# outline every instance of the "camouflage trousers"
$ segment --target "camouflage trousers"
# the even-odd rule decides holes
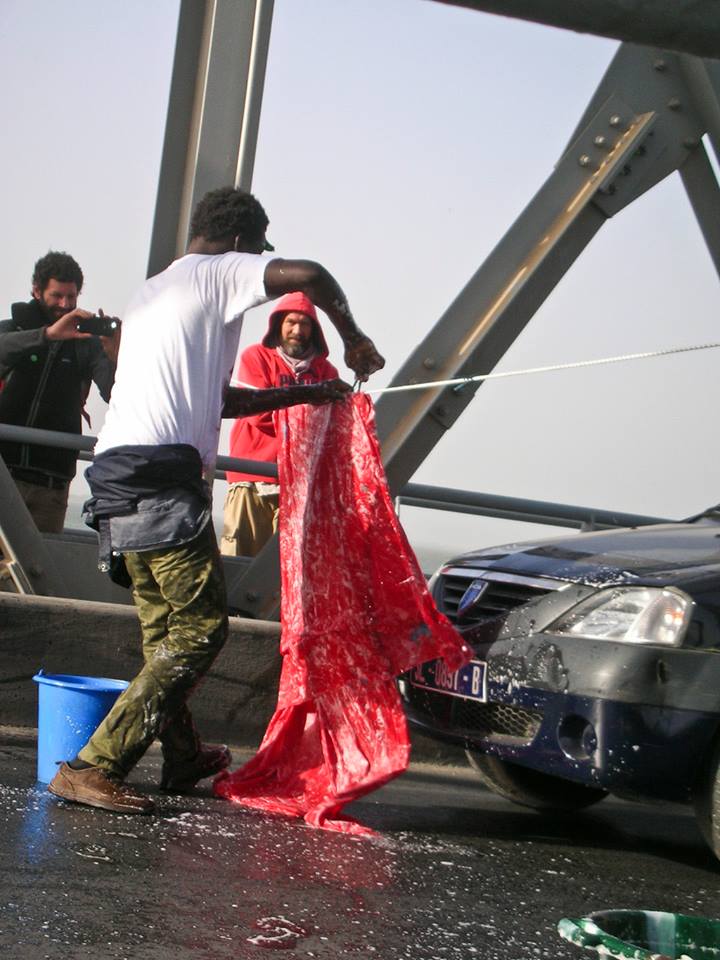
[[[174,761],[191,759],[197,752],[200,743],[186,700],[210,667],[225,642],[228,626],[224,577],[212,523],[208,523],[202,533],[190,543],[172,548],[125,554],[126,565],[133,584],[133,597],[140,619],[143,641],[144,667],[122,694],[79,755],[80,759],[124,778],[156,738],[160,739],[165,760]]]

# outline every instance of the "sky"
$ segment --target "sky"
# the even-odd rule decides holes
[[[269,236],[281,256],[316,259],[329,268],[344,288],[359,324],[375,341],[388,363],[369,385],[382,388],[486,258],[551,172],[618,46],[615,42],[419,0],[276,0],[253,186],[270,217]],[[0,106],[5,134],[0,166],[5,232],[0,278],[5,304],[28,298],[33,265],[49,248],[67,250],[79,260],[87,278],[80,305],[118,314],[145,277],[175,41],[178,0],[3,0],[0,4]],[[720,470],[714,442],[719,350],[668,358],[488,382],[416,473],[415,482],[680,519],[720,500]],[[718,280],[677,173],[606,223],[496,368],[510,370],[718,341]],[[425,566],[467,549],[552,534],[552,528],[401,507],[401,519]],[[266,307],[247,313],[241,345],[259,340],[266,324]],[[331,356],[343,373],[341,344],[330,328]],[[104,404],[92,400],[93,432],[102,424]],[[226,485],[218,482],[214,498],[219,515]],[[75,501],[85,489],[81,474],[72,485]],[[228,453],[226,429],[219,452]]]

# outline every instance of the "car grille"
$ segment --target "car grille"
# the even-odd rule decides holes
[[[483,703],[426,690],[408,684],[407,700],[419,713],[427,715],[444,726],[451,726],[455,733],[473,736],[510,738],[523,743],[529,743],[538,731],[542,720],[541,712],[509,704],[495,702]]]
[[[442,570],[435,588],[434,596],[439,609],[454,623],[461,627],[470,627],[505,615],[512,610],[561,588],[565,584],[548,578],[524,576],[492,570],[448,566]],[[419,718],[424,715],[432,725],[451,731],[460,737],[510,740],[519,745],[531,742],[539,730],[542,720],[541,711],[501,702],[481,702],[468,698],[455,696],[413,685],[408,675],[404,696]],[[487,585],[477,602],[461,617],[458,613],[458,608],[467,588],[476,580],[483,580]]]
[[[462,626],[471,626],[505,614],[515,608],[549,593],[561,586],[552,584],[544,585],[540,581],[508,575],[504,577],[493,572],[484,573],[480,571],[466,570],[454,570],[440,575],[439,582],[435,592],[435,597],[439,608],[452,622]],[[486,580],[488,585],[478,602],[471,607],[463,616],[458,616],[458,607],[465,592],[472,582],[478,579]]]

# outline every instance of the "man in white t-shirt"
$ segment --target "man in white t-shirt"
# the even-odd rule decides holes
[[[142,286],[125,312],[118,364],[109,410],[97,443],[95,461],[86,473],[93,497],[85,505],[85,518],[100,534],[100,564],[116,581],[131,584],[142,627],[145,664],[77,757],[62,763],[48,790],[63,799],[120,812],[150,812],[154,801],[125,784],[126,776],[154,739],[160,738],[164,759],[161,788],[180,793],[227,766],[231,756],[225,746],[202,746],[185,701],[211,665],[227,636],[227,612],[223,574],[211,519],[209,488],[203,478],[211,475],[216,456],[221,417],[236,417],[306,402],[321,403],[344,399],[351,387],[339,380],[259,390],[228,387],[245,310],[298,289],[327,313],[345,343],[345,362],[362,381],[385,364],[372,342],[357,328],[342,290],[326,269],[314,262],[264,257],[268,219],[258,200],[243,191],[228,187],[209,192],[194,210],[188,253]]]

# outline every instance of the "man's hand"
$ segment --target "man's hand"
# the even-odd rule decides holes
[[[340,379],[335,379],[324,381],[318,383],[304,385],[307,392],[307,398],[305,402],[315,405],[321,405],[337,401],[344,400],[352,391],[352,387],[348,384]]]
[[[270,411],[288,408],[292,406],[305,403],[314,404],[324,404],[345,399],[352,391],[352,386],[339,379],[335,379],[313,384],[295,384],[282,387],[260,388],[245,388],[229,387],[225,388],[222,418],[233,418],[251,416]]]
[[[101,336],[100,338],[103,349],[111,363],[116,366],[117,364],[121,335],[121,324],[118,317],[108,317],[112,321],[116,321],[116,326],[111,336]],[[98,308],[98,315],[102,317],[107,317],[102,308]]]
[[[361,333],[358,337],[346,340],[346,347],[344,358],[346,365],[353,370],[359,380],[365,382],[371,374],[384,367],[385,361],[376,348],[372,340]]]
[[[61,318],[45,328],[45,336],[48,341],[54,341],[78,339],[88,339],[92,334],[78,332],[77,327],[78,322],[83,319],[89,319],[93,314],[88,311],[78,308],[62,316]]]

